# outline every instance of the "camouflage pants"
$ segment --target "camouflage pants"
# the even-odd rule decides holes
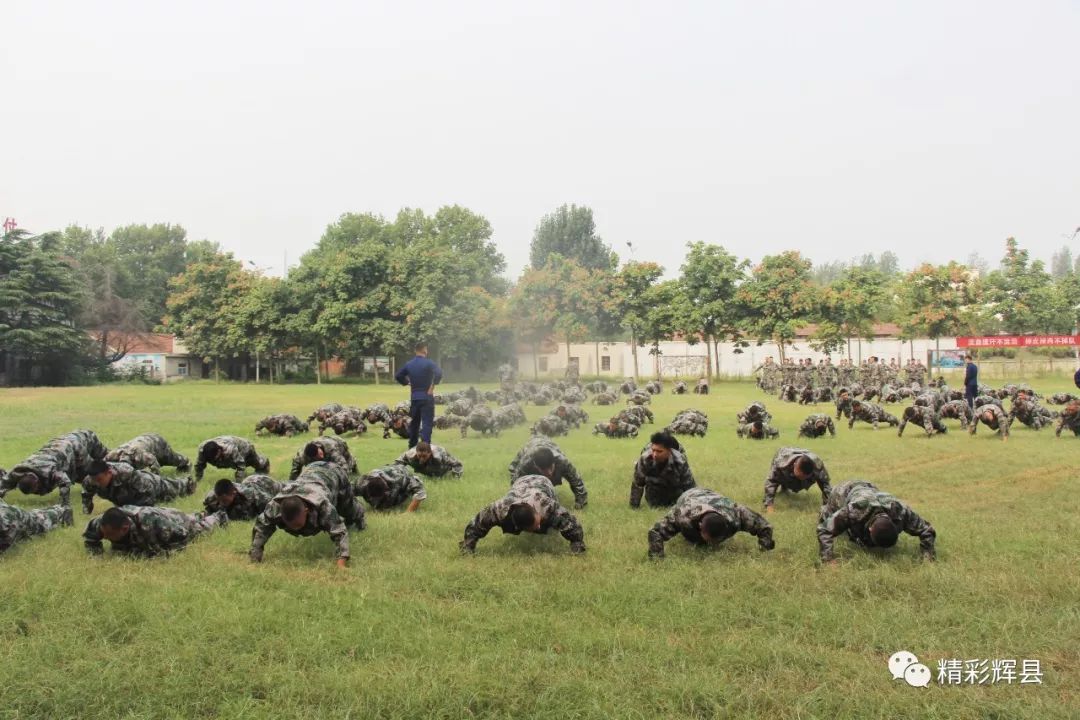
[[[41,535],[59,527],[64,524],[65,507],[61,505],[55,505],[41,510],[26,510],[0,502],[0,552],[4,551],[17,542],[37,535]]]

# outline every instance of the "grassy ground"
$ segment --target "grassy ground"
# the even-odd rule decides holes
[[[954,432],[930,439],[910,427],[903,437],[862,424],[833,438],[806,442],[825,459],[835,482],[863,477],[907,500],[938,529],[938,563],[919,562],[916,539],[905,536],[892,552],[872,555],[838,539],[839,567],[821,569],[816,558],[817,490],[778,498],[774,552],[760,553],[753,538],[742,534],[716,550],[700,551],[675,538],[662,564],[646,560],[646,531],[663,513],[627,508],[630,470],[644,440],[607,440],[580,430],[559,441],[586,478],[591,504],[580,512],[589,552],[574,558],[560,537],[488,535],[472,558],[458,556],[457,543],[471,515],[507,490],[506,465],[529,433],[522,427],[495,438],[436,436],[467,465],[464,479],[429,482],[429,499],[415,516],[393,513],[370,516],[368,530],[352,536],[353,565],[345,572],[334,568],[331,541],[274,535],[261,567],[247,563],[250,527],[239,522],[165,561],[89,560],[79,538],[87,518],[76,509],[76,526],[18,546],[0,559],[0,718],[380,717],[679,718],[1076,718],[1080,712],[1079,439],[1017,428],[1011,442]],[[272,411],[305,415],[326,400],[360,404],[401,399],[398,387],[194,385],[0,391],[0,465],[9,467],[55,434],[90,426],[112,447],[141,432],[158,431],[189,455],[200,441],[223,432],[249,436],[256,420]],[[653,401],[659,427],[684,407],[697,405],[711,416],[709,436],[685,441],[697,481],[760,510],[763,478],[776,448],[795,442],[796,425],[812,410],[767,399],[782,434],[779,442],[738,440],[734,412],[761,395],[748,384],[717,385],[709,398],[661,396]],[[1045,684],[912,688],[887,673],[886,658],[904,648],[934,669],[940,658],[1041,660]],[[370,434],[349,443],[363,468],[389,463],[405,444]],[[303,439],[259,439],[280,478]],[[15,493],[8,500],[27,507],[56,501]],[[1038,384],[1047,393],[1069,388],[1063,379]],[[176,505],[194,511],[201,501],[193,496]],[[221,474],[207,473],[199,498]]]

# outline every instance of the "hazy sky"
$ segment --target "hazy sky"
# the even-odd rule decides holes
[[[820,262],[893,249],[904,264],[965,258],[975,250],[996,264],[1009,234],[1046,260],[1080,223],[1080,5],[1076,2],[580,2],[85,2],[3,0],[0,6],[1,129],[0,212],[35,233],[75,223],[106,229],[133,222],[175,222],[259,265],[281,266],[285,251],[292,264],[343,211],[371,211],[391,217],[404,205],[430,210],[459,203],[489,218],[513,277],[525,264],[536,220],[564,202],[591,205],[601,234],[620,253],[678,268],[686,241],[708,240],[750,259],[794,247]]]

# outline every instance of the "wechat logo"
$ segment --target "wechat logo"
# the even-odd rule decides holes
[[[889,670],[894,680],[903,679],[911,686],[925,688],[930,684],[932,677],[929,667],[920,663],[915,655],[907,651],[900,651],[893,654],[888,661]]]

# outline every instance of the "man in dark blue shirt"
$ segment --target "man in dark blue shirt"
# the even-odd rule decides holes
[[[965,354],[966,368],[964,384],[965,388],[965,399],[970,408],[974,409],[974,401],[978,394],[978,368],[973,361],[971,354]]]
[[[411,385],[411,421],[408,447],[412,448],[422,439],[430,444],[435,408],[433,396],[434,386],[442,380],[442,371],[435,362],[427,358],[428,350],[426,342],[419,342],[415,347],[416,356],[397,371],[395,378],[400,385]]]

